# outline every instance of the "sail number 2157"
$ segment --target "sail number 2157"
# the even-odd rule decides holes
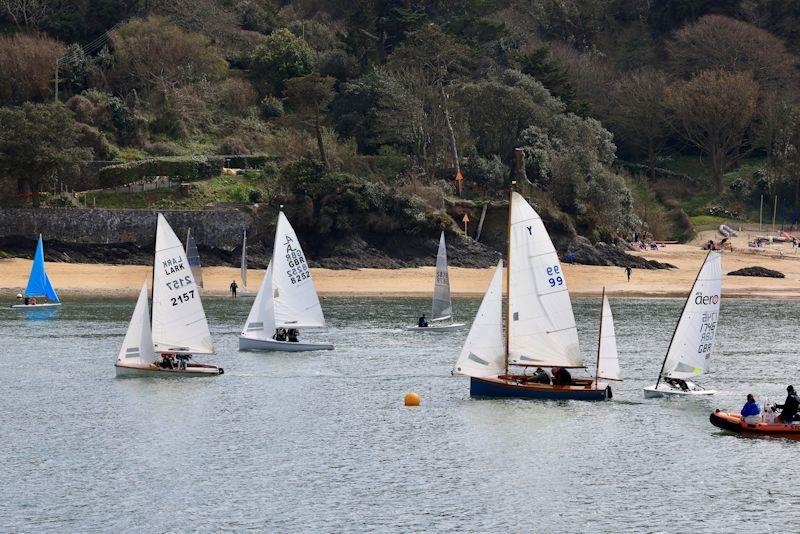
[[[559,265],[546,267],[546,270],[550,287],[560,286],[564,284],[564,280]]]
[[[178,304],[186,302],[194,298],[195,294],[195,290],[190,290],[176,297],[171,297],[172,306],[177,306]]]

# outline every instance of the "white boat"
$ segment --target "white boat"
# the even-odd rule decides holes
[[[601,302],[601,314],[598,341],[598,348],[596,372],[596,379],[601,380],[622,381],[619,360],[613,316],[608,298],[603,287]]]
[[[454,373],[470,376],[470,395],[482,397],[512,397],[548,399],[603,400],[611,397],[611,387],[595,378],[572,378],[567,384],[540,383],[524,372],[527,367],[556,368],[586,368],[581,359],[576,325],[566,283],[555,248],[540,217],[521,195],[513,191],[510,200],[509,233],[509,260],[506,268],[508,289],[508,299],[505,338],[503,332],[501,277],[502,263],[498,266],[454,368]],[[518,370],[511,373],[510,367]]]
[[[407,331],[427,332],[446,332],[460,329],[464,327],[465,323],[455,323],[453,320],[453,313],[450,289],[448,265],[444,232],[441,232],[440,240],[437,254],[436,271],[431,318],[427,327],[421,327],[417,325],[405,327]]]
[[[56,307],[61,305],[60,301],[50,280],[46,272],[44,257],[42,236],[39,233],[37,246],[32,267],[24,294],[24,298],[29,299],[29,304],[24,303],[12,305],[11,308],[18,310],[27,310]],[[32,303],[30,299],[36,299],[36,304]],[[48,299],[39,303],[38,299]]]
[[[292,352],[322,350],[333,350],[334,345],[327,343],[294,342],[274,339],[278,329],[295,330],[325,327],[325,319],[306,259],[295,233],[284,214],[279,212],[273,251],[273,256],[239,338],[239,350],[255,350]]]
[[[166,368],[161,366],[159,355],[166,354],[175,356],[179,361],[200,354],[214,354],[214,348],[206,317],[188,260],[181,243],[163,216],[158,213],[153,278],[153,312],[151,321],[147,303],[147,286],[145,281],[142,288],[122,346],[115,365],[117,377],[138,376],[214,376],[224,373],[223,369],[213,365],[193,363]]]
[[[713,350],[721,300],[722,278],[721,255],[715,252],[709,251],[687,298],[681,315],[676,327],[655,385],[644,388],[644,398],[661,397],[667,395],[685,396],[714,395],[715,391],[705,389],[687,380],[707,372]]]
[[[191,233],[191,227],[187,231],[186,245],[185,249],[189,265],[191,269],[196,283],[199,288],[203,288],[204,284],[200,259],[199,252],[194,239]]]

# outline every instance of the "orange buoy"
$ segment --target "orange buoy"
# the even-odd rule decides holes
[[[420,406],[420,398],[418,394],[414,392],[412,392],[405,395],[404,402],[405,406]]]

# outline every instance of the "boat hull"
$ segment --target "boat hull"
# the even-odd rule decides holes
[[[800,439],[800,424],[766,423],[762,423],[750,424],[743,422],[740,414],[732,413],[727,413],[718,411],[711,414],[709,418],[712,425],[726,431],[745,435],[778,437],[782,437]]]
[[[11,309],[20,310],[29,310],[45,308],[49,308],[61,306],[61,303],[43,303],[41,304],[27,304],[29,305],[21,304],[16,304],[11,306]]]
[[[333,344],[315,343],[294,342],[271,340],[265,340],[246,337],[239,335],[239,350],[271,351],[286,352],[297,352],[327,350],[334,350]]]
[[[699,388],[697,385],[690,382],[686,382],[690,389],[687,392],[679,387],[674,387],[662,382],[657,387],[654,385],[643,389],[644,398],[656,398],[668,396],[684,396],[688,397],[713,395],[717,392],[714,390],[707,390]]]
[[[175,378],[182,377],[205,377],[216,376],[224,374],[224,370],[216,366],[205,364],[188,364],[186,370],[178,369],[166,369],[154,366],[126,366],[115,364],[116,376],[120,378],[147,377]]]
[[[451,323],[453,324],[439,325],[432,325],[427,327],[411,326],[405,327],[405,331],[424,332],[446,332],[459,330],[465,327],[467,325],[463,323]]]
[[[470,396],[475,397],[503,397],[539,399],[600,401],[612,398],[612,392],[609,385],[598,389],[593,386],[593,380],[587,383],[588,387],[580,385],[558,386],[549,384],[529,383],[520,383],[495,377],[478,378],[470,376]]]

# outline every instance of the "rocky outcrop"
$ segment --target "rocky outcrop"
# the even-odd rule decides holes
[[[634,268],[649,269],[660,269],[675,268],[674,265],[627,254],[623,244],[611,244],[600,242],[594,245],[587,239],[581,236],[577,236],[563,246],[559,248],[562,261],[569,261],[571,252],[572,262],[578,264],[621,267],[630,266]]]
[[[734,271],[728,273],[729,276],[745,276],[758,277],[781,278],[785,278],[785,275],[781,272],[758,266],[744,268]]]

